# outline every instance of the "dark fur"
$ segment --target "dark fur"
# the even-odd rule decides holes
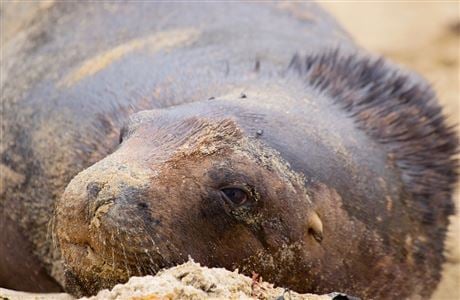
[[[325,95],[343,108],[359,127],[371,137],[381,143],[387,152],[389,160],[394,162],[400,170],[406,191],[412,195],[413,203],[408,203],[415,217],[422,221],[433,248],[442,253],[448,218],[455,211],[452,199],[453,189],[458,177],[457,171],[458,161],[454,157],[458,150],[459,142],[453,127],[447,125],[435,95],[429,84],[414,74],[409,74],[380,58],[373,58],[357,53],[349,55],[342,54],[339,49],[321,54],[308,55],[304,57],[297,55],[293,57],[288,69],[288,73],[295,72],[305,80],[308,88]]]

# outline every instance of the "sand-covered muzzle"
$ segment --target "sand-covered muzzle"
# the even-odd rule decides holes
[[[104,287],[111,287],[114,283],[123,282],[133,275],[152,274],[162,268],[164,259],[158,253],[158,243],[154,242],[157,223],[150,208],[151,204],[147,204],[146,197],[152,198],[148,193],[147,187],[151,174],[134,166],[121,163],[117,165],[111,156],[82,172],[71,181],[57,206],[56,213],[56,233],[59,241],[61,253],[68,268],[67,275],[77,280],[74,284],[86,287],[91,286],[90,292],[99,290]]]

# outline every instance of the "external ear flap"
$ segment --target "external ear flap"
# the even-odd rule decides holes
[[[445,228],[447,222],[447,216],[453,213],[452,193],[457,177],[457,161],[453,157],[457,153],[458,139],[453,128],[447,126],[433,91],[427,83],[417,75],[403,71],[397,66],[380,59],[369,58],[368,54],[343,54],[338,50],[327,53],[303,57],[295,56],[291,62],[288,73],[295,73],[305,80],[307,88],[315,90],[324,95],[342,108],[356,122],[357,126],[378,142],[386,149],[389,159],[399,168],[406,190],[412,194],[415,203],[411,203],[412,208],[419,212],[427,225],[436,223]]]

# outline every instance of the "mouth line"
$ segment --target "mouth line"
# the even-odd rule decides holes
[[[80,242],[66,241],[64,245],[66,249],[66,252],[71,253],[71,255],[79,261],[92,260],[94,260],[101,257],[91,246],[88,242]]]
[[[149,251],[144,248],[144,253],[140,252],[131,252],[123,254],[119,248],[112,248],[105,251],[98,251],[87,242],[82,242],[66,241],[65,246],[67,254],[66,260],[68,265],[73,269],[84,270],[84,272],[103,279],[120,278],[125,279],[134,276],[156,275],[160,270],[176,265],[166,262],[162,256],[160,260],[156,257],[150,256]]]

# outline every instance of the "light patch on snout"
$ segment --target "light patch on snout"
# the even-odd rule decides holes
[[[195,29],[178,29],[166,31],[158,32],[149,36],[135,39],[119,45],[109,50],[99,54],[83,62],[80,66],[75,69],[62,80],[58,83],[58,86],[70,87],[86,77],[93,75],[99,72],[123,57],[127,54],[136,50],[146,47],[150,47],[150,51],[154,53],[163,50],[167,50],[190,44],[198,38],[199,32]]]

